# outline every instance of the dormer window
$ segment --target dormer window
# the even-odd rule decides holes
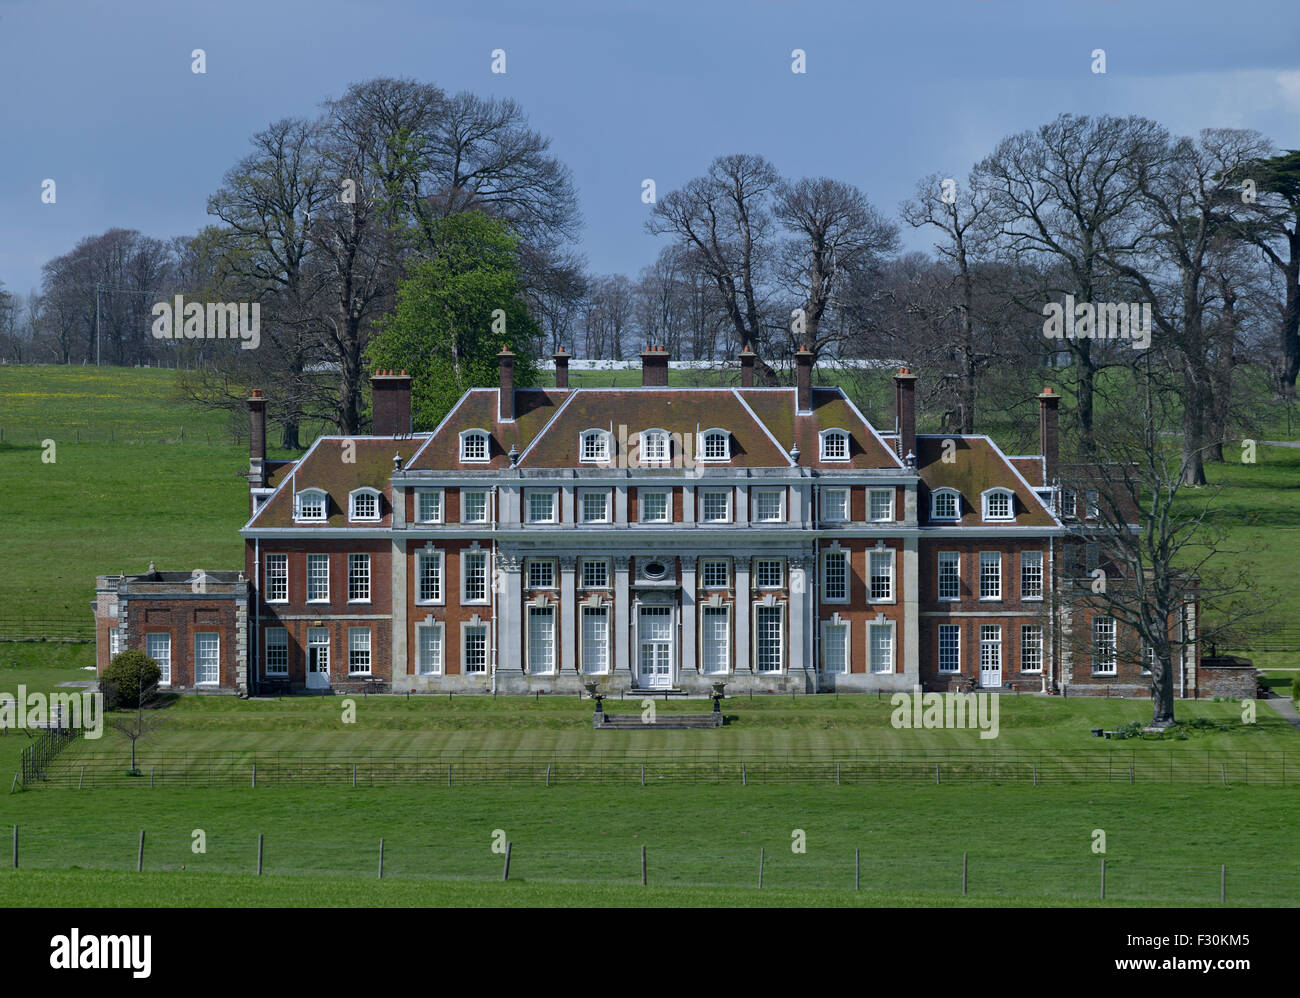
[[[940,520],[956,520],[960,517],[961,507],[960,493],[953,489],[941,489],[932,493],[931,519]]]
[[[609,433],[605,430],[599,429],[589,429],[580,435],[580,457],[582,462],[607,462],[610,458]]]
[[[821,432],[820,436],[821,446],[820,460],[825,461],[847,461],[849,457],[849,434],[844,429],[829,429]]]
[[[379,493],[373,489],[359,489],[350,494],[349,520],[378,521],[380,517]]]
[[[1006,489],[992,489],[985,492],[983,496],[984,503],[983,518],[987,520],[1014,520],[1014,502],[1012,492]]]
[[[651,463],[666,462],[669,458],[669,437],[667,431],[656,429],[643,431],[640,435],[640,463]]]
[[[730,460],[730,435],[727,431],[720,429],[711,429],[704,432],[701,436],[699,452],[699,460],[709,462],[721,462]]]
[[[463,432],[460,436],[460,461],[465,462],[485,462],[489,460],[489,436],[487,432],[482,430],[471,430]]]
[[[315,489],[310,489],[299,492],[296,497],[297,507],[295,514],[295,519],[301,521],[322,521],[326,520],[327,504],[327,496],[325,492]]]

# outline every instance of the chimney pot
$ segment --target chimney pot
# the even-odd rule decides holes
[[[795,355],[796,367],[797,411],[806,413],[811,411],[811,381],[813,356],[806,346],[801,346]]]
[[[1044,460],[1044,486],[1052,486],[1057,481],[1059,464],[1059,419],[1058,410],[1060,398],[1049,385],[1038,397],[1040,402],[1040,447]]]
[[[412,432],[410,392],[412,379],[404,373],[399,375],[390,370],[379,370],[371,380],[373,409],[372,434],[379,436],[407,436]]]
[[[746,343],[739,356],[742,388],[752,388],[754,384],[754,368],[756,356]]]
[[[649,345],[642,355],[643,387],[668,387],[668,368],[669,356],[666,350],[657,345]]]
[[[565,389],[569,388],[569,364],[570,356],[562,345],[553,356],[555,367],[556,388]]]
[[[909,456],[915,461],[916,443],[915,416],[915,390],[916,376],[911,373],[909,368],[900,368],[899,374],[895,375],[896,393],[896,429],[898,434],[897,455],[906,462]]]
[[[507,347],[503,347],[498,355],[499,369],[498,415],[500,421],[509,422],[515,419],[514,361],[516,355]]]

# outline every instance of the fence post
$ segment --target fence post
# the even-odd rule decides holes
[[[758,887],[761,889],[763,885],[763,877],[765,858],[765,848],[761,847],[760,850],[760,863],[758,881]]]
[[[1222,784],[1227,787],[1226,774],[1226,763],[1221,763],[1221,768]]]
[[[835,769],[836,773],[836,782],[837,786],[841,786],[840,771],[840,765],[837,761]]]
[[[747,786],[747,779],[745,763],[743,761],[741,764],[742,782],[742,786]],[[752,690],[751,692],[751,699],[752,697]]]
[[[1220,893],[1221,895],[1220,899],[1221,903],[1226,903],[1226,864],[1221,864],[1221,872],[1220,885],[1221,889]]]
[[[511,858],[512,842],[507,841],[507,845],[504,862],[504,866],[502,880],[507,882],[508,878]]]
[[[962,896],[967,896],[968,878],[968,854],[963,851],[962,870]]]
[[[155,767],[151,766],[151,778],[150,776],[151,782],[151,788],[155,787],[154,786]]]
[[[81,765],[79,780],[78,789],[81,790],[84,782],[85,766]]]
[[[452,785],[452,766],[453,764],[449,762],[448,765],[448,775],[447,773],[448,786],[451,787]]]
[[[355,788],[357,784],[357,767],[355,761],[354,761],[352,769],[352,784]]]
[[[855,891],[860,890],[860,849],[855,849]]]
[[[551,763],[548,762],[546,774],[546,786],[549,787],[550,785],[551,767]],[[644,784],[644,778],[643,781]]]
[[[937,785],[941,783],[940,776],[940,767],[939,763],[936,763],[935,768],[935,781]]]
[[[641,765],[640,774],[640,780],[641,786],[645,787],[645,766],[644,761]]]
[[[259,833],[258,838],[257,861],[257,875],[261,877],[263,869],[263,841],[264,837],[262,833]]]
[[[257,771],[256,768],[256,764],[255,760],[252,764],[252,787],[255,788],[256,786]]]
[[[384,850],[384,839],[381,837],[379,841],[379,854],[378,877],[381,880],[383,876]]]
[[[642,843],[641,850],[641,885],[646,887],[647,883],[646,852],[646,846]]]
[[[13,827],[12,865],[15,870],[19,867],[19,833],[17,823]]]
[[[143,864],[144,847],[145,839],[145,830],[142,829],[140,833],[137,864],[137,872],[142,872]]]
[[[20,774],[16,771],[13,783],[11,786],[11,795],[16,791]]]
[[[1037,786],[1038,782],[1036,762],[1033,766],[1033,785]]]
[[[1100,895],[1100,899],[1104,901],[1106,894],[1106,861],[1105,857],[1102,857],[1101,862],[1101,874]]]

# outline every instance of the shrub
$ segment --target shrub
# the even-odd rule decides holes
[[[107,709],[134,708],[138,707],[141,688],[146,691],[146,703],[161,674],[157,662],[140,650],[130,649],[121,652],[113,658],[103,674],[103,688]]]

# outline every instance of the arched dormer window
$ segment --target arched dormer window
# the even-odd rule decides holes
[[[670,458],[670,437],[666,430],[659,429],[651,429],[640,432],[640,443],[639,464],[651,464],[666,463]]]
[[[698,460],[706,462],[724,462],[731,460],[730,445],[731,435],[725,429],[714,428],[705,431],[701,434],[698,452]]]
[[[490,455],[489,434],[483,430],[470,430],[460,433],[460,462],[488,462]]]
[[[351,492],[349,498],[349,520],[360,521],[378,521],[380,517],[380,495],[377,490],[370,488],[363,488]]]
[[[328,511],[328,496],[324,491],[317,489],[307,489],[297,493],[295,497],[295,520],[309,522],[326,520]]]
[[[960,518],[961,512],[961,496],[957,490],[949,488],[941,488],[931,494],[931,520],[956,520]]]
[[[820,431],[820,461],[848,461],[850,456],[849,435],[846,430],[838,428],[833,428]]]
[[[1010,490],[1003,488],[995,488],[983,492],[983,519],[988,520],[1015,520],[1013,494]]]
[[[606,430],[594,428],[583,431],[580,435],[580,458],[581,462],[596,463],[606,462],[610,460],[610,433]]]

